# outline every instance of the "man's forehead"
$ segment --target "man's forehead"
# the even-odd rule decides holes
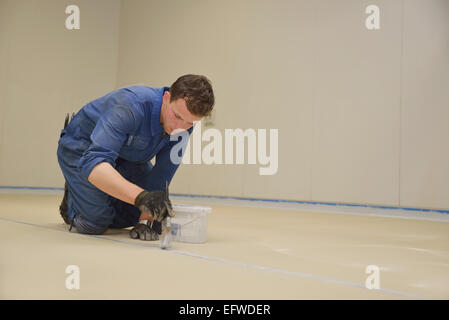
[[[185,99],[181,98],[177,99],[178,100],[173,101],[174,108],[177,113],[184,118],[184,120],[191,122],[193,122],[201,120],[201,117],[196,116],[191,114],[187,107],[187,105]]]

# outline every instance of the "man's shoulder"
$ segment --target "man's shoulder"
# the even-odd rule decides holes
[[[122,88],[122,90],[127,91],[133,94],[137,97],[142,100],[148,100],[157,99],[163,94],[164,90],[165,87],[153,87],[141,85],[132,85],[134,86],[129,86]]]

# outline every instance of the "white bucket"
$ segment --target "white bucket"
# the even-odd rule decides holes
[[[183,205],[175,205],[174,203],[173,208],[174,216],[171,220],[171,231],[174,241],[193,243],[202,243],[206,242],[207,236],[207,221],[208,215],[211,211],[210,207]]]

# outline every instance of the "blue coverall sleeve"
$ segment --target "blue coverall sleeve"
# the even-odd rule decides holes
[[[108,102],[109,105],[106,112],[100,117],[90,137],[92,142],[89,148],[85,151],[80,160],[78,166],[82,176],[87,179],[93,168],[99,163],[104,162],[108,162],[114,167],[120,150],[127,138],[129,134],[136,126],[136,117],[129,106],[119,103],[114,99]]]
[[[186,139],[178,139],[178,141],[172,141],[159,151],[159,152],[156,156],[155,164],[150,174],[150,182],[152,186],[153,190],[165,190],[165,182],[170,183],[180,164],[179,161],[172,161],[171,156],[171,152],[173,152],[173,147],[177,145],[176,151],[178,151],[178,155],[177,160],[182,159],[185,150],[188,142],[188,138]],[[192,127],[188,130],[189,136],[192,132]]]

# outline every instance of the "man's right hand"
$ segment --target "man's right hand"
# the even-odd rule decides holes
[[[166,191],[154,191],[150,192],[145,190],[138,195],[135,200],[135,206],[142,212],[146,212],[154,219],[160,222],[164,220],[167,216],[173,217],[173,212],[172,205],[169,199],[168,194],[168,186],[166,186]]]

